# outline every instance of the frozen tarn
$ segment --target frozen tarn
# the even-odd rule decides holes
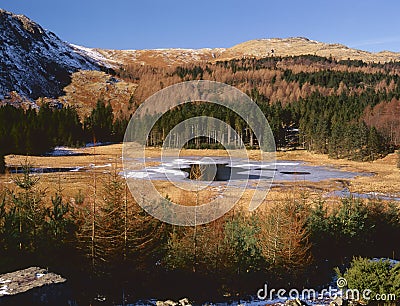
[[[38,174],[51,173],[70,172],[75,172],[79,171],[83,168],[81,167],[45,167],[39,168],[41,167],[37,167],[33,168],[30,168],[28,172]],[[14,167],[9,165],[8,170],[11,173],[23,173],[26,171],[23,167],[19,166]]]
[[[305,162],[277,162],[276,161],[275,166],[297,166],[304,163]]]
[[[223,157],[207,157],[213,161],[207,162],[204,157],[192,156],[194,157],[176,158],[171,158],[167,157],[146,159],[148,161],[155,162],[159,162],[159,166],[153,166],[135,170],[126,170],[125,176],[138,179],[143,178],[155,180],[162,180],[183,181],[188,180],[188,175],[184,170],[196,164],[213,164],[223,166],[218,170],[224,168],[230,170],[228,181],[237,181],[238,186],[244,186],[242,185],[246,180],[269,179],[274,178],[275,185],[281,182],[306,181],[317,182],[329,179],[349,179],[358,176],[370,175],[371,174],[344,171],[331,167],[314,166],[308,165],[301,161],[279,161],[275,163],[254,161]],[[217,185],[221,182],[213,182],[213,185]],[[146,176],[141,175],[144,172],[149,174]],[[144,164],[144,160],[137,161]]]
[[[151,171],[153,171],[157,173],[168,174],[173,174],[171,175],[186,177],[184,172],[178,170],[170,169],[169,169],[165,167],[158,167],[160,168],[155,168]]]
[[[122,175],[126,178],[141,179],[150,179],[150,173],[146,172],[136,171],[137,172],[131,171],[126,173],[121,172],[120,175]]]

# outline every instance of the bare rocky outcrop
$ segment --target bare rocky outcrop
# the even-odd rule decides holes
[[[50,284],[61,283],[67,281],[62,277],[54,273],[48,273],[46,269],[41,268],[37,267],[31,267],[25,269],[0,275],[0,296],[7,295],[12,295],[27,291],[34,288],[39,287]]]
[[[59,275],[49,272],[45,269],[38,267],[30,267],[25,269],[7,273],[0,275],[0,305],[54,305],[68,300],[67,290],[65,285],[66,279]]]

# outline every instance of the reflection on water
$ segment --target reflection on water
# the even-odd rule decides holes
[[[275,182],[299,181],[306,181],[317,182],[328,179],[347,179],[369,174],[337,170],[332,167],[313,166],[307,165],[301,161],[281,161],[274,163],[269,163],[236,159],[231,159],[224,157],[208,157],[213,162],[202,162],[200,157],[186,157],[184,158],[165,158],[162,162],[160,158],[149,158],[145,161],[161,163],[157,166],[148,167],[141,169],[128,171],[124,174],[129,178],[140,179],[161,180],[182,181],[195,179],[218,182],[231,181],[238,181],[264,179],[271,179],[273,176]]]
[[[245,180],[252,180],[259,179],[263,177],[266,178],[271,179],[271,177],[263,176],[259,173],[253,174],[248,173],[239,167],[233,167],[228,165],[228,163],[208,164],[204,164],[192,163],[181,167],[180,169],[188,174],[187,178],[191,180],[210,181],[222,181]],[[253,170],[257,171],[261,171],[263,169],[259,168]],[[272,169],[267,169],[265,170],[276,171]]]
[[[78,171],[77,167],[33,167],[35,168],[30,168],[29,171],[31,173],[38,173],[36,174],[45,173],[54,173],[65,172]],[[6,168],[6,172],[14,174],[24,173],[26,170],[24,167],[20,166],[10,166]]]

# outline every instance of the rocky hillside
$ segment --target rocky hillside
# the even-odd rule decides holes
[[[71,82],[71,73],[81,70],[100,70],[101,66],[95,58],[90,57],[76,49],[59,38],[53,33],[44,29],[39,25],[26,17],[21,15],[15,15],[4,10],[0,10],[0,100],[6,100],[15,98],[15,94],[31,100],[41,97],[59,97],[63,92],[63,88]]]
[[[126,114],[131,111],[132,103],[131,98],[136,89],[137,84],[133,82],[127,82],[118,78],[101,71],[86,71],[82,70],[72,74],[71,83],[64,88],[64,95],[56,99],[43,99],[44,102],[52,102],[57,101],[65,105],[72,105],[77,108],[78,113],[81,118],[88,116],[96,104],[97,100],[100,99],[110,103],[117,117],[121,114],[118,113]]]
[[[114,66],[134,64],[138,63],[143,65],[162,66],[170,66],[208,61],[212,61],[221,57],[227,49],[221,48],[216,48],[212,49],[208,48],[196,49],[188,49],[172,48],[170,49],[137,50],[115,50],[93,49],[91,51],[102,56],[107,62],[109,64]],[[89,56],[94,53],[87,53]]]

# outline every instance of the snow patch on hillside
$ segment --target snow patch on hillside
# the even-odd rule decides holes
[[[97,62],[98,64],[109,68],[113,68],[117,67],[118,62],[115,60],[108,58],[107,58],[95,49],[73,44],[69,45],[78,53],[82,55],[90,58]]]

